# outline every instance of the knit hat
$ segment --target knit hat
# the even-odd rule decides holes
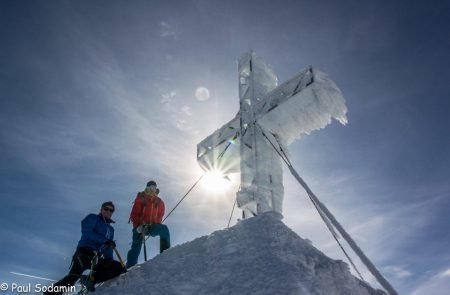
[[[146,186],[148,187],[151,186],[157,186],[156,182],[153,180],[152,180],[148,182]]]

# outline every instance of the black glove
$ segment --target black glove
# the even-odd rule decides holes
[[[106,247],[116,248],[116,244],[114,240],[107,240],[104,244],[105,248]]]

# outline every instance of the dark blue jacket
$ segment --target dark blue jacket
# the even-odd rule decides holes
[[[113,250],[111,247],[105,248],[101,248],[107,240],[114,240],[114,228],[110,224],[113,220],[108,220],[104,218],[101,214],[90,214],[84,218],[81,223],[81,231],[82,233],[81,238],[78,244],[78,247],[87,247],[102,253],[106,259],[113,259]]]

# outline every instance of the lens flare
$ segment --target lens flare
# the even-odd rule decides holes
[[[206,173],[204,177],[203,176],[202,184],[209,192],[214,193],[219,193],[223,192],[228,189],[231,185],[231,182],[221,171],[217,170],[213,170],[206,172]]]

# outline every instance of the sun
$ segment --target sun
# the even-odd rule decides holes
[[[212,193],[221,193],[225,191],[231,186],[231,182],[221,171],[217,170],[213,170],[206,172],[202,180],[202,184],[205,189]]]

